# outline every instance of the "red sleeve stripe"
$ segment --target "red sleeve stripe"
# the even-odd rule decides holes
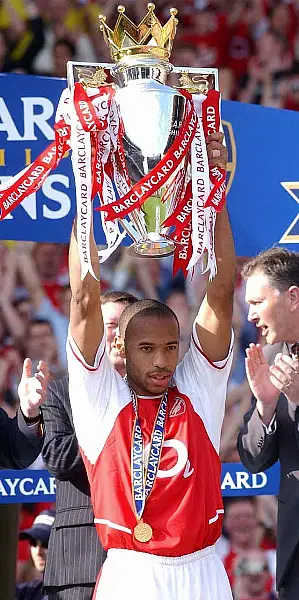
[[[196,348],[200,353],[207,361],[211,366],[218,370],[221,370],[225,368],[229,359],[231,351],[231,349],[230,348],[229,354],[226,361],[225,362],[222,366],[219,366],[212,362],[206,355],[202,350],[195,340],[194,335],[192,332],[192,340]]]
[[[91,372],[96,371],[99,367],[103,358],[105,350],[105,347],[100,358],[98,366],[94,367],[92,367],[84,363],[80,357],[76,354],[70,341],[69,340],[69,344],[73,354],[80,364],[87,370]]]

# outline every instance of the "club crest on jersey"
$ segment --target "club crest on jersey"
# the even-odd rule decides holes
[[[186,405],[184,400],[183,399],[179,397],[176,397],[175,396],[173,405],[169,412],[169,417],[176,417],[185,413],[186,409]]]

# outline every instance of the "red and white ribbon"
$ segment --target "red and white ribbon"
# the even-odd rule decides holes
[[[197,130],[191,148],[191,166],[192,188],[192,232],[191,236],[192,244],[192,253],[190,261],[187,268],[191,270],[198,264],[200,264],[207,244],[207,230],[205,224],[205,205],[210,192],[209,172],[209,168],[206,144],[202,123],[202,105],[206,98],[203,94],[193,96],[193,101],[198,117]]]
[[[77,238],[81,269],[81,279],[83,280],[89,272],[96,278],[91,261],[90,248],[90,237],[92,217],[92,170],[91,147],[91,133],[84,128],[84,121],[78,96],[75,87],[73,91],[74,95],[73,100],[73,106],[71,112],[71,135],[72,161],[75,183],[77,210]]]

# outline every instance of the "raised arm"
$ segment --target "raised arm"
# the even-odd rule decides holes
[[[234,288],[236,268],[234,246],[233,239],[227,209],[226,206],[217,216],[215,230],[215,251],[217,263],[217,274],[212,281],[208,281],[207,286],[206,293],[198,313],[196,321],[196,327],[198,338],[204,353],[210,361],[214,362],[222,360],[227,356],[229,348],[231,336]]]
[[[95,279],[89,272],[83,281],[81,281],[81,270],[76,232],[76,220],[75,220],[72,231],[69,253],[70,285],[72,294],[70,312],[70,328],[71,334],[76,344],[85,360],[89,365],[93,365],[98,347],[102,339],[104,333],[104,329],[100,299],[100,282]],[[99,278],[99,259],[93,232],[93,225],[91,226],[90,243],[91,258],[95,275]]]

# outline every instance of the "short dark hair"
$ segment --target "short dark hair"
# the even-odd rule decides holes
[[[245,264],[242,270],[242,277],[246,280],[258,271],[264,274],[268,277],[270,285],[280,291],[286,291],[290,286],[294,285],[299,287],[299,253],[291,251],[285,248],[274,247],[266,251],[260,253]]]
[[[100,298],[102,306],[103,305],[109,302],[120,303],[126,304],[127,305],[131,305],[137,302],[139,300],[134,295],[124,291],[112,291],[101,295]]]
[[[175,319],[179,330],[179,323],[177,318],[174,312],[165,304],[155,300],[148,299],[144,300],[140,300],[131,305],[126,307],[120,317],[119,324],[120,335],[124,340],[127,327],[132,318],[136,316],[137,314],[144,317],[165,318],[171,318]]]

